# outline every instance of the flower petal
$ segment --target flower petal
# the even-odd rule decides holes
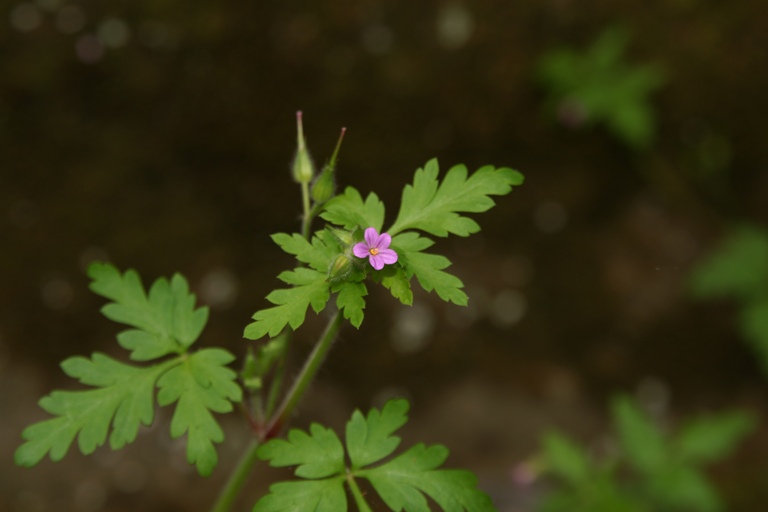
[[[365,230],[364,235],[365,240],[369,248],[377,247],[376,244],[378,240],[379,235],[376,229],[372,227],[370,227]]]
[[[369,260],[369,261],[373,268],[377,270],[381,270],[384,266],[385,264],[384,260],[380,254],[378,255],[370,255]]]
[[[370,256],[368,244],[361,242],[353,245],[353,253],[356,257],[360,258],[364,258]]]
[[[384,264],[392,264],[398,261],[398,254],[394,250],[390,249],[380,249],[377,256],[381,258]]]
[[[381,250],[386,249],[390,246],[391,242],[391,236],[386,233],[382,233],[377,239],[375,247]]]

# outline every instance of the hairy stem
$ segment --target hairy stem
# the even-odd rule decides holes
[[[310,199],[309,184],[302,181],[301,186],[303,208],[302,227],[301,231],[302,235],[305,239],[309,240],[310,231],[312,219],[313,218],[310,203]]]
[[[306,361],[300,373],[287,394],[266,431],[265,440],[277,436],[288,420],[304,394],[322,364],[338,333],[343,321],[342,311],[337,311]]]
[[[218,498],[210,512],[228,512],[240,492],[257,460],[257,450],[261,442],[259,438],[254,438],[244,452],[240,460],[220,493]]]

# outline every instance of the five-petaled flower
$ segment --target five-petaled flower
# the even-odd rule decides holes
[[[392,239],[390,235],[386,233],[379,234],[375,228],[370,227],[365,230],[364,236],[365,242],[361,242],[354,245],[353,250],[354,255],[359,258],[368,258],[372,267],[377,270],[381,270],[386,265],[395,263],[398,259],[397,253],[393,250],[389,248]]]

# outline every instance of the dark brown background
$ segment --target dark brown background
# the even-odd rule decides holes
[[[329,155],[341,126],[349,128],[339,164],[339,182],[383,197],[391,223],[402,188],[417,167],[436,155],[445,169],[452,164],[513,166],[526,174],[526,183],[479,220],[482,234],[438,243],[467,287],[471,303],[466,311],[419,293],[413,310],[400,307],[379,289],[371,293],[366,321],[358,332],[348,326],[296,421],[301,426],[314,419],[339,427],[355,406],[365,408],[391,394],[406,394],[414,406],[406,440],[446,443],[452,450],[451,465],[473,468],[504,511],[528,511],[541,487],[517,487],[511,476],[515,466],[536,452],[539,433],[555,427],[596,446],[605,438],[608,399],[616,392],[631,392],[665,410],[671,418],[743,405],[760,414],[765,407],[765,381],[736,329],[731,303],[694,303],[684,291],[691,265],[711,248],[729,221],[768,221],[768,147],[764,128],[768,5],[762,1],[666,0],[639,2],[546,0],[469,2],[462,7],[473,23],[470,38],[448,47],[437,37],[437,20],[449,3],[390,1],[265,2],[146,0],[85,2],[4,3],[0,25],[0,287],[0,504],[12,511],[206,510],[236,456],[246,433],[235,416],[224,419],[232,443],[221,449],[222,464],[208,481],[187,469],[180,444],[167,440],[167,413],[132,446],[117,454],[104,449],[88,459],[72,452],[61,464],[45,462],[32,471],[13,468],[10,459],[24,425],[45,417],[34,402],[54,387],[74,387],[56,366],[65,357],[100,350],[116,354],[115,327],[97,313],[103,301],[88,292],[84,264],[97,257],[140,270],[146,281],[180,270],[213,311],[202,344],[221,344],[242,356],[242,329],[292,261],[271,243],[268,234],[298,229],[299,195],[288,170],[295,143],[294,112],[303,109],[309,148],[320,163]],[[627,59],[662,65],[668,84],[652,98],[658,119],[657,141],[647,153],[634,153],[602,129],[567,130],[543,115],[544,92],[534,81],[536,64],[546,51],[564,45],[584,47],[609,25],[626,25],[633,36]],[[731,461],[715,466],[712,473],[735,512],[763,510],[768,441],[764,430],[751,436]],[[713,153],[723,171],[717,181],[698,179],[697,157]],[[116,25],[129,29],[126,44],[100,52],[94,34],[115,35]],[[247,511],[264,486],[254,482],[241,508]],[[296,337],[297,351],[306,350],[313,337],[305,331]],[[27,24],[35,8],[40,22]]]

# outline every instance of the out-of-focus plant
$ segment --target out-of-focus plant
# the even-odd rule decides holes
[[[633,64],[626,61],[624,53],[629,40],[628,32],[620,28],[614,27],[606,30],[585,50],[562,48],[551,51],[542,57],[537,72],[538,79],[548,92],[547,109],[555,114],[562,124],[574,128],[596,125],[602,125],[615,136],[634,149],[640,150],[648,147],[654,138],[654,114],[650,99],[651,94],[663,84],[664,78],[660,67],[652,64]]]
[[[597,457],[582,446],[557,433],[550,433],[543,438],[543,453],[537,463],[543,473],[554,476],[561,485],[546,496],[539,508],[540,512],[715,512],[725,509],[716,490],[703,474],[702,466],[723,459],[753,427],[754,421],[746,412],[736,411],[701,417],[686,422],[672,435],[655,422],[627,397],[620,397],[613,401],[612,413],[616,434],[616,447],[611,453]]]
[[[758,356],[764,373],[768,374],[768,231],[753,225],[744,225],[731,229],[714,251],[694,268],[691,281],[691,290],[694,297],[703,299],[726,298],[735,300],[739,305],[738,324],[744,338],[751,344]]]

